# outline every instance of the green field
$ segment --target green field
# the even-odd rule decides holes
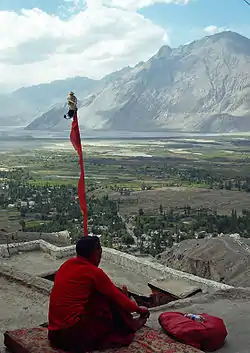
[[[250,136],[218,136],[203,138],[186,138],[115,140],[91,140],[83,141],[83,147],[89,220],[89,231],[100,235],[104,245],[125,251],[145,253],[155,256],[170,246],[185,239],[196,238],[204,235],[215,236],[221,233],[238,233],[245,238],[250,236],[250,165],[249,160]],[[80,210],[77,189],[79,174],[78,158],[69,141],[25,141],[25,147],[20,140],[19,149],[1,153],[0,174],[2,188],[0,220],[0,228],[10,233],[20,230],[24,232],[49,233],[67,229],[70,233],[72,243],[83,233],[83,216]],[[7,234],[2,232],[3,243]]]
[[[85,164],[86,183],[89,194],[98,196],[107,194],[114,198],[118,199],[125,204],[130,203],[128,195],[124,195],[121,190],[126,190],[129,194],[138,193],[142,200],[145,194],[152,199],[152,205],[158,202],[159,194],[156,190],[161,190],[160,195],[166,195],[166,200],[174,196],[171,188],[184,188],[189,191],[187,197],[192,203],[192,191],[197,195],[197,190],[208,189],[214,189],[215,198],[220,197],[219,189],[227,189],[227,183],[233,183],[228,186],[229,191],[240,191],[234,188],[234,181],[239,180],[240,185],[244,185],[250,173],[249,153],[250,149],[250,136],[215,136],[209,137],[171,138],[158,140],[152,139],[145,140],[141,139],[125,140],[89,140],[83,141],[83,149]],[[77,156],[69,141],[55,141],[51,140],[42,146],[40,140],[38,149],[33,139],[30,147],[20,148],[21,153],[16,151],[1,153],[0,169],[23,168],[29,175],[29,183],[36,186],[52,185],[77,185],[79,174],[79,169]],[[248,206],[248,194],[239,192],[240,198],[244,200],[242,206]],[[231,202],[235,202],[233,197]]]

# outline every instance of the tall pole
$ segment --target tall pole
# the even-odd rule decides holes
[[[77,99],[72,91],[70,93],[68,99],[69,112],[65,118],[68,116],[69,119],[73,118],[71,131],[70,135],[70,139],[73,145],[79,156],[80,174],[78,185],[78,194],[80,206],[81,210],[83,214],[84,230],[84,236],[88,236],[88,213],[86,196],[85,179],[84,165],[81,140],[79,125],[78,123],[77,106]]]

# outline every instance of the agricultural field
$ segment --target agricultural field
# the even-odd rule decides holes
[[[250,162],[249,158],[250,146],[250,138],[241,136],[215,136],[211,137],[170,138],[159,140],[152,139],[144,140],[89,140],[83,141],[86,181],[89,190],[99,195],[107,194],[117,199],[121,195],[120,201],[127,205],[129,200],[136,198],[136,202],[144,204],[151,200],[153,209],[156,201],[167,206],[172,203],[176,206],[180,204],[194,202],[199,206],[203,202],[208,206],[213,205],[220,208],[220,199],[223,209],[227,210],[230,206],[239,208],[242,203],[242,208],[250,206],[247,193],[242,192],[241,187],[246,191],[248,178],[250,174]],[[0,169],[23,168],[29,172],[30,183],[38,185],[63,185],[77,185],[79,170],[77,156],[68,140],[49,140],[33,139],[28,142],[20,141],[20,146],[13,151],[1,151]],[[239,180],[236,186],[234,180]]]
[[[123,238],[126,244],[131,244],[137,239],[150,239],[147,243],[147,251],[154,255],[178,239],[180,231],[188,237],[194,237],[196,233],[206,232],[214,236],[219,232],[239,232],[246,238],[250,229],[250,162],[249,158],[250,146],[250,136],[229,136],[189,137],[171,137],[164,139],[83,140],[87,196],[92,220],[92,230],[106,234],[106,241],[111,247],[118,234]],[[11,227],[21,228],[31,231],[58,231],[67,228],[74,232],[81,232],[77,225],[81,218],[77,200],[72,203],[72,195],[76,195],[79,172],[78,158],[69,141],[61,139],[40,139],[16,140],[13,148],[5,148],[1,144],[0,174],[2,181],[10,179],[15,192],[9,192],[11,202],[16,202],[15,198],[16,192],[31,200],[33,194],[36,205],[31,212],[29,206],[19,207],[20,216],[12,218]],[[150,245],[155,230],[160,230],[162,239],[156,251]],[[10,226],[10,217],[5,214],[0,220],[2,228]],[[67,200],[68,210],[65,209],[63,200]],[[214,227],[206,226],[212,219]],[[9,208],[3,212],[16,212]],[[8,219],[8,225],[4,224],[4,219]],[[6,196],[3,205],[7,205]],[[143,249],[142,242],[138,246]]]
[[[215,211],[219,214],[231,215],[232,209],[235,209],[239,215],[241,214],[243,209],[250,209],[250,194],[237,191],[221,190],[216,190],[192,187],[165,187],[154,190],[134,192],[127,196],[121,196],[117,193],[112,195],[111,199],[118,201],[120,206],[120,213],[126,216],[132,216],[138,213],[138,209],[142,208],[146,214],[158,214],[160,204],[165,211],[170,208],[181,208],[187,206],[191,206],[198,209],[207,208]]]

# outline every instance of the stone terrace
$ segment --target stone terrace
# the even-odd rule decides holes
[[[225,347],[219,351],[223,353],[248,353],[250,345],[250,331],[249,327],[250,307],[250,289],[235,288],[201,278],[165,267],[156,263],[152,263],[111,249],[104,249],[102,267],[117,284],[127,284],[130,289],[136,292],[150,293],[147,285],[148,281],[157,278],[172,278],[183,279],[193,284],[198,285],[203,289],[203,293],[188,299],[179,301],[160,307],[151,309],[151,317],[148,324],[152,327],[159,329],[158,318],[161,312],[168,311],[199,312],[206,312],[220,316],[225,320],[229,333],[228,341]],[[16,245],[10,248],[11,257],[7,257],[6,248],[0,246],[0,305],[1,309],[0,326],[0,332],[11,329],[38,326],[47,320],[48,296],[53,283],[40,277],[46,273],[54,271],[70,256],[74,254],[74,247],[58,248],[42,241],[35,241]],[[0,353],[4,352],[3,341],[0,335]]]

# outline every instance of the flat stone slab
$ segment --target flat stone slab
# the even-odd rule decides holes
[[[197,286],[192,285],[189,283],[185,281],[181,280],[170,280],[166,279],[158,280],[157,279],[150,281],[148,284],[150,288],[157,289],[161,290],[163,292],[168,293],[175,297],[179,299],[183,299],[193,295],[199,292],[201,292],[201,288]]]

